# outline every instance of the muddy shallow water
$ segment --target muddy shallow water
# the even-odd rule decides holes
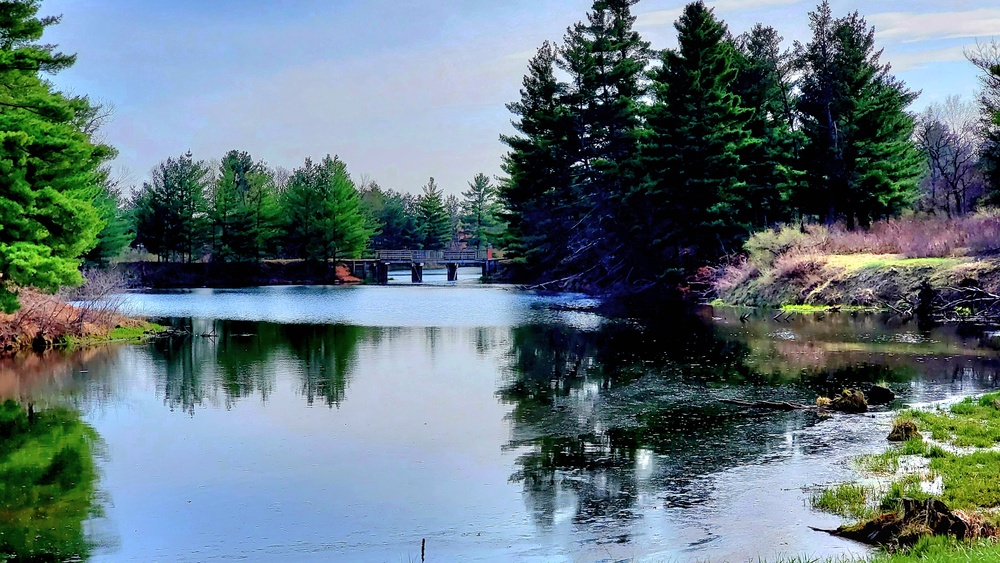
[[[801,316],[779,323],[762,313],[741,324],[738,311],[705,309],[638,322],[606,319],[593,311],[594,301],[577,295],[537,295],[504,288],[460,285],[435,287],[273,288],[131,294],[126,306],[202,336],[0,364],[0,392],[9,397],[77,407],[101,437],[99,500],[103,514],[87,522],[97,561],[204,561],[236,559],[259,561],[418,561],[423,540],[428,561],[646,561],[743,560],[780,554],[822,556],[867,553],[862,546],[811,531],[808,526],[835,527],[840,519],[810,510],[808,498],[821,485],[851,478],[850,457],[883,449],[890,412],[819,420],[810,412],[755,412],[718,402],[724,398],[810,401],[846,386],[886,380],[906,402],[930,402],[993,388],[1000,363],[986,336],[949,329],[923,330],[895,319],[851,315]]]

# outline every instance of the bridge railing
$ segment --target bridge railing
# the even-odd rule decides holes
[[[467,250],[444,251],[436,250],[376,250],[375,255],[376,259],[384,261],[401,262],[438,262],[461,261],[474,261],[487,259],[487,251]]]

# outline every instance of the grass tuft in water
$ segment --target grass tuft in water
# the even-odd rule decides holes
[[[849,518],[860,519],[871,515],[872,511],[869,505],[869,500],[873,492],[871,489],[855,483],[843,483],[825,489],[811,498],[811,505],[815,509]]]

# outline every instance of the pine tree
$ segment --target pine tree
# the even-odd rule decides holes
[[[505,248],[528,280],[559,274],[558,262],[568,243],[568,227],[572,224],[576,202],[571,190],[574,151],[569,149],[573,122],[570,110],[564,102],[567,85],[558,81],[555,76],[555,62],[558,56],[556,47],[546,41],[529,62],[528,74],[524,77],[520,101],[508,104],[507,109],[518,118],[513,124],[519,135],[501,135],[501,141],[511,149],[504,157],[503,168],[508,177],[499,186],[499,194],[506,212],[502,218],[508,223],[508,243]]]
[[[0,2],[0,85],[0,149],[0,309],[5,313],[18,309],[17,288],[29,285],[53,292],[61,286],[78,284],[83,280],[79,272],[80,257],[94,246],[104,225],[93,201],[101,192],[102,175],[99,169],[112,149],[94,141],[79,125],[77,116],[91,109],[85,98],[70,98],[60,93],[41,74],[53,74],[70,67],[76,57],[55,51],[55,46],[38,43],[46,28],[60,21],[55,17],[37,17],[39,2],[34,0]]]
[[[649,45],[632,29],[636,19],[630,9],[639,0],[596,0],[585,22],[576,23],[567,32],[557,65],[569,75],[569,85],[563,96],[563,103],[570,109],[573,127],[567,148],[576,159],[572,171],[568,212],[563,225],[570,237],[561,262],[571,271],[604,270],[589,277],[611,285],[627,275],[626,267],[632,240],[629,232],[633,219],[622,203],[635,182],[638,139],[642,132],[640,101],[646,92],[644,74],[649,57]]]
[[[438,250],[446,248],[452,239],[452,227],[448,211],[445,207],[441,192],[435,182],[434,178],[430,178],[429,183],[422,188],[422,194],[417,201],[416,210],[416,215],[419,237],[422,248],[430,250]]]
[[[747,182],[746,194],[748,213],[747,221],[754,230],[789,221],[793,213],[792,196],[802,176],[797,159],[805,138],[795,128],[793,89],[793,57],[790,51],[781,49],[782,37],[772,28],[757,24],[752,30],[736,39],[737,52],[733,62],[738,73],[731,86],[733,92],[740,97],[742,107],[751,111],[747,126],[751,138],[761,141],[752,145],[743,156],[746,166],[742,177]]]
[[[340,258],[351,258],[360,256],[373,232],[361,211],[359,194],[347,171],[345,163],[338,158],[327,155],[318,166],[307,158],[304,165],[294,171],[282,196],[282,203],[287,248],[303,260],[326,262]]]
[[[496,189],[485,174],[479,173],[469,184],[469,190],[463,192],[462,213],[462,223],[467,231],[468,236],[467,243],[478,250],[482,250],[492,243],[502,229],[498,217],[500,211],[496,196]]]
[[[221,161],[218,178],[213,188],[211,214],[214,229],[213,238],[213,259],[223,261],[258,261],[275,236],[278,210],[274,183],[264,162],[255,162],[248,153],[234,150],[227,153]]]
[[[129,247],[136,234],[132,231],[132,222],[120,192],[110,181],[106,180],[102,184],[102,189],[95,199],[94,204],[104,225],[103,229],[98,233],[96,246],[84,256],[85,263],[98,267],[106,267],[115,259],[119,257],[125,249]]]
[[[654,70],[655,97],[648,119],[651,132],[642,150],[649,181],[634,195],[633,206],[646,211],[635,234],[647,238],[652,255],[647,261],[655,278],[667,278],[736,250],[748,227],[746,186],[741,156],[760,140],[751,139],[748,129],[749,111],[742,107],[740,99],[731,90],[736,75],[733,45],[726,40],[726,28],[702,2],[687,4],[676,26],[678,33],[678,49],[663,51],[661,66]]]
[[[376,249],[412,249],[420,246],[419,236],[415,216],[415,202],[413,196],[409,194],[401,194],[392,190],[383,191],[377,184],[372,183],[362,194],[361,203],[365,213],[371,217],[374,226],[371,241],[372,247]]]
[[[209,182],[209,170],[203,161],[194,161],[190,152],[175,159],[169,158],[161,163],[153,170],[151,182],[145,183],[140,191],[133,196],[132,211],[136,235],[133,245],[141,245],[160,259],[185,261],[190,262],[201,256],[202,247],[208,238],[207,203],[206,193]]]
[[[803,121],[803,130],[809,142],[802,154],[810,191],[802,195],[802,209],[829,222],[844,220],[849,227],[900,213],[915,198],[921,165],[920,156],[912,140],[914,120],[905,110],[917,96],[889,73],[889,65],[880,62],[881,51],[875,50],[874,31],[857,12],[840,19],[834,19],[828,2],[824,1],[809,17],[814,39],[807,45],[798,47],[798,66],[802,72],[801,89],[798,105]]]
[[[980,167],[986,180],[987,200],[992,205],[1000,205],[1000,42],[994,41],[977,44],[976,48],[966,52],[967,59],[981,71],[980,82],[982,88],[979,100],[981,116],[980,133],[983,139],[980,155]]]

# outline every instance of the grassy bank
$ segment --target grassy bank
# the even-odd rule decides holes
[[[1000,392],[964,400],[947,408],[900,411],[895,424],[913,422],[921,434],[878,455],[861,456],[856,464],[864,477],[857,482],[840,484],[827,488],[813,496],[812,503],[815,508],[842,516],[849,521],[864,521],[899,512],[903,498],[922,500],[933,498],[942,501],[974,531],[972,539],[924,535],[914,544],[879,554],[870,560],[882,562],[923,561],[1000,561],[997,528],[1000,524]],[[915,529],[907,532],[926,535],[926,530]]]
[[[112,303],[100,306],[82,307],[70,305],[64,297],[49,295],[30,289],[21,289],[20,294],[21,309],[12,314],[0,314],[0,353],[12,354],[27,349],[41,350],[56,347],[78,347],[113,341],[140,340],[164,329],[140,319],[132,318],[119,313]]]
[[[746,244],[744,258],[720,271],[714,284],[719,300],[732,305],[776,307],[787,305],[824,307],[833,306],[873,307],[903,310],[914,309],[922,284],[927,283],[941,295],[961,286],[975,285],[991,292],[1000,292],[1000,259],[996,256],[1000,243],[1000,216],[995,212],[985,212],[973,216],[951,219],[928,217],[911,217],[880,222],[863,231],[817,225],[791,226],[756,233]]]

